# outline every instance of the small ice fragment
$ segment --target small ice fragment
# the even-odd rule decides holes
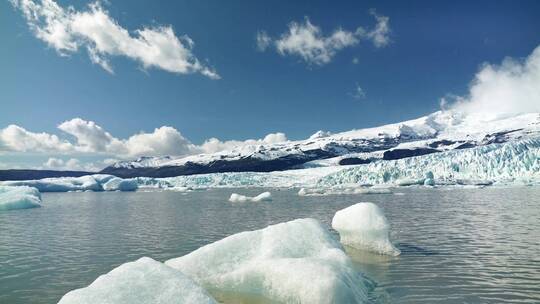
[[[359,249],[375,252],[381,254],[386,254],[395,256],[400,254],[400,250],[393,246],[389,239],[389,232],[390,226],[381,209],[375,204],[368,202],[361,202],[341,210],[337,211],[332,220],[332,226],[340,235],[341,243]]]
[[[249,201],[254,202],[265,201],[269,201],[273,198],[272,197],[270,192],[264,192],[254,197],[246,196],[235,193],[232,193],[229,199],[229,201],[234,203],[241,202],[245,202]]]

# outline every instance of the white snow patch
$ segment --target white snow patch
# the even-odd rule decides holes
[[[190,304],[217,303],[206,291],[181,272],[147,257],[143,257],[136,261],[123,264],[106,274],[99,277],[87,287],[71,291],[62,297],[58,304],[145,304],[149,303],[158,304]]]
[[[367,290],[365,278],[353,269],[349,258],[325,227],[315,219],[300,219],[271,226],[260,230],[239,233],[203,247],[185,256],[169,260],[166,264],[183,272],[208,289],[227,292],[233,291],[242,294],[256,295],[274,301],[285,303],[363,303],[367,301]]]
[[[41,196],[39,191],[35,188],[24,186],[17,187],[11,186],[0,186],[0,211],[3,211],[19,209],[25,209],[39,207],[41,206]]]
[[[390,226],[381,209],[375,204],[367,202],[363,202],[351,206],[341,210],[337,211],[332,220],[332,227],[339,232],[342,243],[351,247],[383,254],[394,255],[400,255],[400,250],[393,246],[389,239],[389,232]]]

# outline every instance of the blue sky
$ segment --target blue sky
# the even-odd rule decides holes
[[[128,1],[110,0],[101,4],[99,9],[134,38],[138,29],[170,26],[176,37],[188,36],[194,43],[189,51],[199,66],[188,72],[180,72],[158,66],[143,67],[148,60],[123,55],[100,54],[115,72],[111,73],[90,59],[86,48],[93,43],[82,42],[76,51],[58,50],[47,41],[36,36],[21,8],[7,1],[0,1],[0,34],[4,41],[0,50],[0,102],[0,129],[13,124],[32,132],[45,132],[69,140],[74,136],[57,128],[61,123],[79,117],[86,121],[92,121],[116,138],[124,139],[140,132],[151,132],[162,126],[172,126],[193,144],[200,144],[212,136],[223,140],[261,138],[270,133],[283,132],[288,139],[303,139],[320,129],[336,132],[394,122],[421,116],[438,110],[440,98],[448,94],[464,95],[481,64],[485,62],[500,63],[505,57],[524,58],[540,43],[540,1],[409,1],[405,2],[353,1],[335,3],[328,1],[191,1]],[[323,63],[301,57],[290,48],[280,52],[277,46],[279,40],[289,32],[292,21],[305,28],[307,21],[320,30],[320,38],[327,38],[340,29],[351,36],[345,46],[334,48],[329,59]],[[26,161],[34,166],[57,152],[27,149],[18,153],[12,151],[0,152],[0,163],[20,165]],[[377,45],[371,35],[379,21],[370,12],[373,8],[379,17],[387,17],[390,31],[384,33],[385,43]],[[64,10],[71,4],[76,12],[90,11],[89,1],[56,1]],[[257,33],[264,33],[272,40],[265,52],[257,48]],[[78,159],[106,158],[78,150]],[[204,68],[219,75],[220,79],[203,75]],[[60,153],[58,157],[65,160],[69,153]],[[190,44],[183,38],[179,39],[185,45]],[[356,33],[361,26],[364,33]],[[363,93],[356,94],[359,86]]]

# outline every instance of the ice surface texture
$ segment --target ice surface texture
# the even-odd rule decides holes
[[[0,186],[0,211],[4,211],[18,209],[25,209],[39,207],[41,206],[41,196],[39,191],[35,188],[24,186],[17,187],[9,186]]]
[[[271,194],[270,192],[265,192],[253,197],[241,195],[240,194],[232,193],[229,199],[229,201],[234,203],[239,202],[246,202],[250,201],[252,202],[269,201],[272,199]]]
[[[214,299],[202,288],[182,273],[150,258],[144,257],[136,261],[123,264],[106,274],[99,277],[87,287],[71,291],[62,297],[59,304],[149,304],[191,304],[216,303]]]
[[[203,247],[185,256],[169,260],[166,264],[181,271],[192,278],[207,289],[261,296],[268,299],[285,303],[366,303],[367,288],[365,279],[351,267],[351,262],[338,242],[334,240],[326,228],[315,219],[299,219],[292,221],[278,224],[259,230],[239,233]]]
[[[367,202],[363,202],[351,206],[341,210],[337,211],[332,221],[332,227],[340,233],[341,243],[359,249],[375,252],[381,254],[396,255],[400,255],[400,250],[393,246],[389,239],[389,232],[390,226],[381,209],[375,204]]]

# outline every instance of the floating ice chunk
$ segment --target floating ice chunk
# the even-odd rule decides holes
[[[81,190],[83,191],[85,190],[102,191],[102,188],[100,184],[94,177],[89,175],[89,176],[76,177],[54,178],[48,178],[37,180],[11,181],[3,182],[4,185],[15,186],[27,186],[37,188],[41,192],[64,192]]]
[[[389,230],[390,226],[381,209],[372,203],[367,202],[363,202],[351,206],[341,210],[337,211],[332,221],[332,227],[339,232],[342,243],[349,246],[382,254],[395,255],[399,255],[401,251],[393,246],[389,239]]]
[[[99,174],[91,175],[77,177],[46,178],[38,180],[9,181],[1,182],[2,185],[11,186],[27,186],[36,188],[41,192],[61,192],[104,191],[102,190],[114,191],[118,190],[123,191],[132,191],[137,189],[138,183],[137,179],[121,179],[111,175]]]
[[[249,201],[254,202],[265,201],[269,201],[272,199],[271,194],[270,192],[264,192],[254,197],[246,196],[234,193],[232,193],[229,199],[229,201],[234,203],[239,202],[245,202]]]
[[[464,179],[459,179],[455,182],[460,185],[467,185],[484,186],[488,186],[493,184],[493,181],[489,180],[482,180]]]
[[[356,194],[391,194],[392,192],[390,189],[381,187],[369,187],[365,188],[357,188],[352,191]]]
[[[0,186],[0,211],[3,211],[19,209],[25,209],[39,207],[41,206],[41,196],[39,191],[35,188],[24,186],[14,187],[16,186]]]
[[[283,303],[362,303],[366,301],[367,288],[365,278],[353,269],[349,258],[343,251],[339,243],[333,239],[327,229],[314,219],[300,219],[271,226],[260,230],[239,233],[203,247],[185,256],[169,260],[166,264],[181,271],[192,278],[206,288],[220,292],[232,292],[260,296],[266,299]]]
[[[298,195],[301,196],[321,196],[326,194],[326,192],[324,189],[318,188],[302,188],[298,191]]]
[[[62,297],[58,304],[138,304],[167,304],[216,303],[214,299],[202,288],[182,273],[150,258],[144,257],[136,261],[123,264],[106,274],[99,277],[87,287],[71,291]]]
[[[424,180],[420,179],[415,179],[405,178],[403,179],[399,179],[395,181],[395,184],[398,186],[406,186],[419,185],[423,184]]]
[[[124,191],[135,191],[138,187],[137,181],[132,179],[123,179],[115,177],[103,184],[103,189],[106,191],[113,191],[117,190]]]
[[[433,178],[426,178],[424,181],[424,186],[435,186],[435,182]]]
[[[425,178],[424,183],[423,181],[424,186],[435,186],[435,180],[433,172],[429,171],[425,173]]]

